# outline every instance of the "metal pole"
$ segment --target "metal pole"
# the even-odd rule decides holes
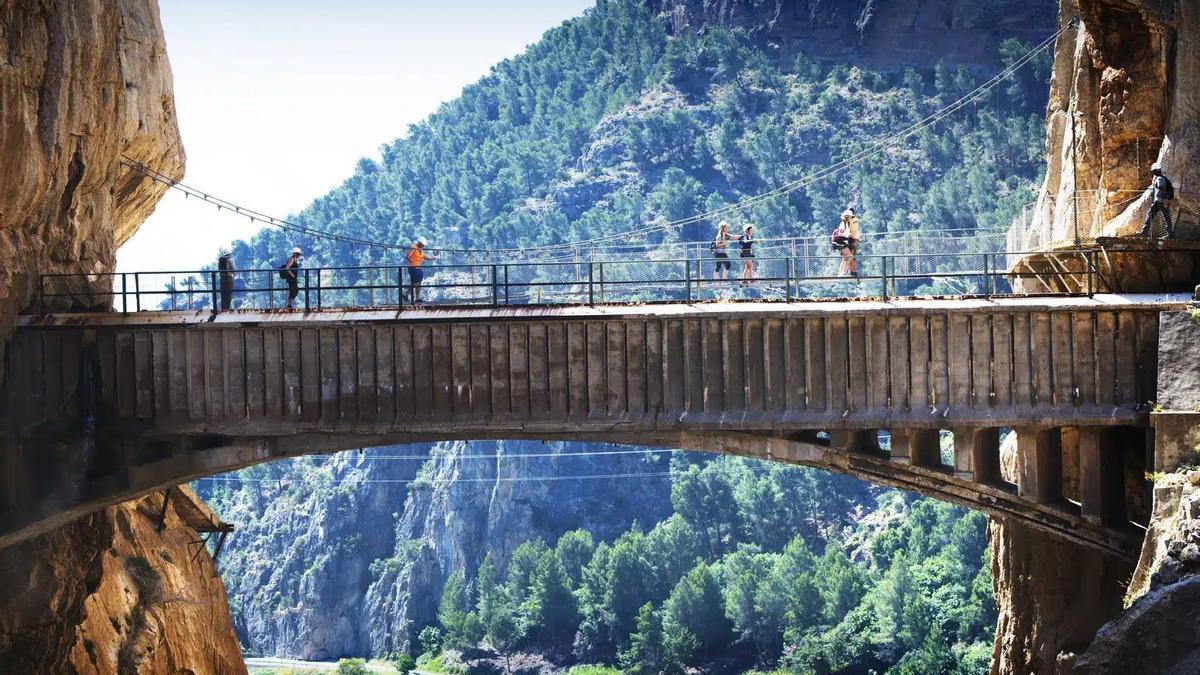
[[[397,306],[402,309],[403,305],[404,286],[403,281],[403,269],[400,265],[396,267],[397,273]]]
[[[178,291],[176,278],[173,274],[171,277],[169,298],[170,300],[171,310],[176,310],[176,295]]]
[[[985,297],[991,298],[991,294],[989,290],[990,286],[989,258],[987,254],[984,254],[983,259],[983,276],[984,274],[982,288]]]
[[[122,289],[121,293],[122,297],[122,313],[127,313],[127,292],[126,274],[122,272],[121,277]]]
[[[881,256],[881,270],[882,292],[882,299],[887,302],[888,299],[888,256]]]
[[[373,267],[368,270],[369,292],[369,306],[374,307],[375,305],[375,275],[376,269]]]
[[[498,267],[496,264],[492,264],[490,268],[490,273],[492,292],[492,306],[499,306],[499,282]]]
[[[1072,109],[1071,117],[1072,129],[1071,139],[1072,141],[1072,151],[1071,151],[1073,170],[1073,212],[1075,245],[1078,249],[1081,244],[1078,217],[1079,213],[1078,208],[1078,184],[1079,180],[1077,156],[1077,144],[1076,140],[1077,132],[1077,111]]]
[[[40,313],[44,314],[46,313],[45,290],[45,276],[40,274],[38,275],[38,304],[40,309]]]
[[[791,294],[792,278],[794,255],[795,243],[793,240],[793,257],[786,258],[785,265],[786,282],[785,285],[785,301],[790,302],[792,298]]]
[[[589,261],[588,266],[588,289],[589,305],[593,307],[595,303],[594,284],[594,262]]]
[[[316,280],[317,290],[316,294],[317,302],[317,308],[319,311],[322,307],[322,285],[321,270],[319,267],[316,271]]]
[[[1094,252],[1090,250],[1086,252],[1085,257],[1087,268],[1087,296],[1090,298],[1094,296],[1094,276],[1095,270],[1094,261]]]
[[[139,312],[141,311],[141,307],[140,298],[141,295],[140,290],[140,273],[134,272],[135,290],[135,310]]]
[[[304,268],[304,282],[305,286],[304,291],[304,299],[305,311],[307,312],[311,309],[310,298],[310,281],[309,268]]]
[[[187,284],[188,288],[187,293],[187,309],[190,310],[194,309],[194,276],[189,276],[187,279]]]
[[[510,299],[509,274],[509,265],[505,263],[504,268],[504,290],[505,304],[511,304]]]
[[[216,272],[211,270],[209,274],[210,280],[210,294],[212,305],[212,313],[214,314],[218,313],[219,308],[218,301],[218,295]]]
[[[691,286],[691,272],[690,257],[685,257],[684,261],[685,271],[685,293],[686,301],[690,304],[692,299]]]
[[[600,302],[603,303],[605,302],[604,278],[604,264],[602,261],[599,265],[599,288]]]

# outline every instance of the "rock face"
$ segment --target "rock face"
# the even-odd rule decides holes
[[[993,68],[999,63],[994,45],[1011,36],[1033,44],[1048,37],[1043,28],[1053,22],[1054,3],[1011,0],[977,3],[954,0],[879,2],[872,0],[811,0],[803,3],[778,0],[747,2],[724,0],[650,0],[647,5],[664,16],[675,34],[717,25],[746,29],[763,43],[774,47],[782,58],[792,60],[800,52],[814,59],[853,63],[884,70],[916,66],[928,67],[943,59],[950,64]]]
[[[102,674],[131,673],[246,673],[235,637],[229,626],[229,612],[222,584],[208,553],[197,553],[197,533],[182,523],[173,506],[167,510],[163,531],[157,528],[163,497],[155,495],[104,510],[40,538],[5,550],[0,558],[0,587],[21,590],[0,598],[0,662],[5,672]]]
[[[437,602],[446,579],[454,569],[475,570],[489,551],[502,563],[521,542],[539,537],[551,543],[565,531],[584,527],[598,539],[612,540],[636,519],[649,525],[670,514],[670,483],[660,475],[639,482],[637,491],[620,479],[571,479],[580,475],[663,473],[666,457],[639,453],[603,454],[610,446],[588,448],[583,444],[504,441],[385,447],[322,458],[301,459],[264,466],[262,479],[224,495],[217,481],[202,483],[202,494],[211,495],[224,517],[244,525],[228,545],[223,568],[233,606],[237,633],[251,652],[314,659],[330,659],[368,654],[382,656],[407,648],[421,628],[435,621]],[[584,457],[585,450],[602,452]]]
[[[116,248],[130,237],[153,209],[164,189],[121,166],[123,156],[176,178],[182,177],[184,155],[175,119],[171,73],[155,0],[21,0],[0,6],[0,168],[0,343],[4,342],[14,316],[36,298],[39,273],[103,273],[113,270]],[[90,285],[97,292],[110,286],[105,278],[95,278]],[[104,304],[109,299],[96,294],[94,304]]]
[[[1024,526],[993,518],[989,528],[992,551],[993,584],[998,614],[992,665],[992,675],[1051,674],[1069,672],[1073,656],[1086,648],[1098,628],[1121,610],[1125,583],[1131,572],[1129,565],[1098,553],[1069,544]],[[1015,434],[1009,434],[1002,447],[1002,470],[1005,480],[1014,481],[1017,472]],[[1069,456],[1073,438],[1063,435],[1064,457]],[[1072,484],[1069,465],[1064,467],[1065,484],[1070,488]]]
[[[1200,181],[1200,49],[1200,7],[1188,0],[1062,0],[1059,22],[1064,27],[1077,15],[1081,21],[1078,28],[1067,28],[1058,40],[1048,113],[1047,176],[1031,219],[1013,232],[1009,244],[1020,251],[1073,246],[1077,234],[1085,242],[1098,237],[1131,236],[1141,228],[1151,200],[1143,191],[1150,182],[1150,164],[1159,161],[1178,192],[1174,211],[1177,237],[1192,239],[1200,237],[1197,227]],[[1123,290],[1158,289],[1160,268],[1166,272],[1168,282],[1193,282],[1196,264],[1191,255],[1176,255],[1165,261],[1123,255],[1102,264],[1102,273]],[[1040,270],[1041,259],[1030,257],[1017,266],[1017,270]],[[1166,227],[1160,222],[1155,225],[1160,236]]]

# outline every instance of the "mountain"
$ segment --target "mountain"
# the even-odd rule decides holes
[[[197,486],[238,529],[221,566],[240,638],[251,651],[303,657],[437,653],[496,668],[500,652],[519,651],[544,670],[585,659],[653,673],[653,664],[703,662],[711,670],[779,665],[799,671],[983,672],[996,619],[981,515],[813,471],[661,453],[611,454],[608,446],[499,442],[392,448],[272,464]],[[382,149],[380,160],[362,159],[347,181],[292,218],[314,229],[400,245],[424,235],[434,248],[528,248],[637,230],[633,244],[707,240],[716,223],[669,227],[666,223],[792,183],[956,101],[1054,31],[1055,3],[902,2],[880,8],[871,0],[794,3],[609,0],[556,28]],[[826,236],[847,203],[858,207],[867,241],[886,232],[994,231],[1032,199],[1041,176],[1049,55],[1041,54],[1000,86],[942,122],[827,179],[755,204],[731,220],[756,222],[760,236]],[[397,252],[268,230],[232,247],[239,267],[275,266],[294,244],[305,248],[310,267],[398,262]],[[440,262],[468,259],[447,253]]]

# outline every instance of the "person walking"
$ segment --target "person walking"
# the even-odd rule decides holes
[[[295,309],[295,301],[299,293],[298,276],[299,272],[302,267],[301,262],[302,253],[300,247],[293,247],[291,255],[280,268],[280,276],[287,282],[288,290],[287,309],[291,310]]]
[[[1141,229],[1138,235],[1153,238],[1153,231],[1152,224],[1155,214],[1161,213],[1166,223],[1166,239],[1173,239],[1173,225],[1170,208],[1174,197],[1174,187],[1172,183],[1162,172],[1160,163],[1156,162],[1151,166],[1152,180],[1147,190],[1152,198],[1152,202]]]
[[[410,281],[409,297],[413,305],[422,303],[420,296],[424,273],[421,267],[424,261],[429,257],[425,251],[426,240],[420,237],[411,247],[406,256]]]
[[[853,208],[847,208],[842,214],[840,223],[834,235],[834,247],[838,248],[842,259],[839,268],[839,276],[858,277],[857,261],[856,257],[859,243],[859,221]]]
[[[713,256],[715,260],[714,279],[727,279],[729,275],[731,266],[728,255],[727,247],[732,238],[729,230],[731,225],[726,221],[721,221],[718,226],[718,231],[713,242],[710,243],[710,248],[713,252]]]
[[[754,279],[753,249],[755,228],[753,224],[746,224],[743,233],[738,239],[740,247],[740,255],[743,261],[742,272],[742,285],[748,284],[750,280]]]
[[[222,310],[229,310],[231,309],[236,267],[232,259],[232,254],[229,248],[225,247],[220,250],[218,262],[218,268],[220,292],[220,301]]]

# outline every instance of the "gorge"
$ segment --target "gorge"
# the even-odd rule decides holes
[[[625,635],[645,633],[681,606],[672,589],[687,580],[700,598],[717,585],[730,622],[724,642],[737,668],[790,647],[796,669],[959,667],[977,673],[990,659],[993,672],[1066,672],[1073,660],[1091,673],[1147,661],[1125,637],[1156,619],[1156,603],[1187,603],[1192,498],[1187,476],[1161,479],[1143,560],[1136,569],[1008,521],[984,525],[982,516],[816,472],[578,443],[499,442],[392,448],[275,463],[199,483],[196,490],[239,527],[221,561],[231,608],[204,555],[185,570],[187,526],[154,527],[159,497],[115,507],[0,554],[3,586],[31,591],[0,600],[0,663],[32,672],[115,672],[132,661],[140,671],[242,672],[233,635],[251,652],[321,658],[414,651],[423,627],[445,621],[439,605],[456,572],[480,599],[487,562],[513,580],[521,564],[549,569],[574,545],[590,553],[586,564],[562,570],[583,598],[590,592],[581,568],[598,558],[649,560],[670,571],[619,606],[608,600],[582,604],[578,635],[539,637],[549,661],[614,660]],[[1021,51],[1003,38],[1037,42],[1079,13],[1083,27],[1060,36],[1055,56],[948,128],[841,179],[757,206],[749,218],[788,233],[826,235],[831,215],[856,202],[880,233],[1004,227],[1029,198],[1060,227],[1075,184],[1112,191],[1141,189],[1147,163],[1160,158],[1184,194],[1192,181],[1196,112],[1195,9],[1183,1],[1163,6],[1098,0],[1055,9],[1052,3],[920,3],[885,10],[867,2],[772,3],[606,2],[511,60],[372,161],[298,217],[316,228],[398,240],[421,234],[452,246],[532,245],[618,233],[630,222],[663,222],[787,182],[802,167],[843,156],[858,143],[953,99]],[[151,209],[162,189],[122,172],[121,154],[178,178],[183,166],[160,27],[152,2],[18,3],[0,15],[10,55],[4,77],[3,226],[4,283],[0,296],[7,323],[33,300],[37,273],[112,269],[114,251]],[[842,586],[797,587],[788,593],[821,595],[821,620],[775,633],[754,610],[758,590],[738,569],[802,580],[815,569],[838,573]],[[321,265],[370,263],[374,252],[268,231],[233,248],[244,267],[276,267],[278,253],[300,243]],[[905,618],[904,584],[945,596]],[[1130,216],[1118,213],[1092,224],[1100,233],[1128,232]],[[704,570],[681,569],[691,544],[703,547]],[[1145,600],[1092,640],[1098,629],[1147,588]],[[689,493],[700,503],[721,505],[727,521],[689,506]],[[143,563],[166,581],[167,593],[144,584]],[[858,651],[821,662],[818,654],[849,642]],[[1187,652],[1177,646],[1155,656],[1165,668]],[[1165,137],[1143,154],[1128,147],[1142,137]],[[835,600],[844,589],[855,599],[871,598],[856,610]],[[713,534],[687,545],[681,531],[707,529]],[[1184,329],[1165,353],[1188,354]],[[932,622],[926,613],[945,606],[963,610]],[[533,597],[533,583],[513,583],[511,592]],[[1195,404],[1183,393],[1169,408],[1187,411]],[[594,568],[612,578],[617,568],[601,559]],[[1048,131],[1042,114],[1051,71]],[[1004,470],[1015,483],[1011,443]],[[708,224],[681,236],[702,241]],[[892,601],[899,610],[864,616]]]

